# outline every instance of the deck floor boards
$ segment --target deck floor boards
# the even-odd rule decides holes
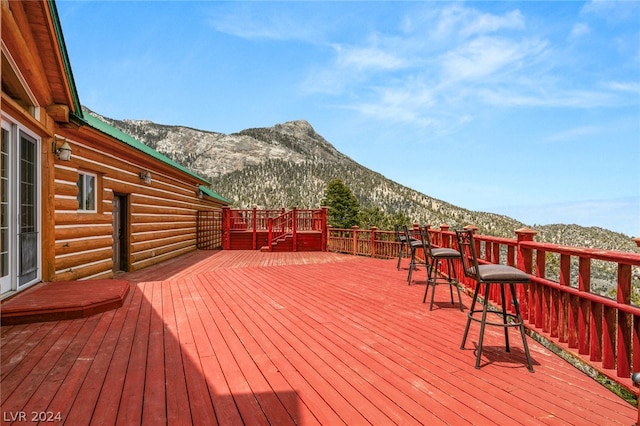
[[[65,424],[135,425],[139,424],[250,425],[273,424],[380,425],[397,424],[630,425],[636,421],[637,410],[533,340],[528,340],[536,373],[528,372],[519,334],[511,330],[512,353],[504,353],[504,336],[500,328],[487,327],[481,369],[474,369],[478,327],[473,323],[465,349],[459,347],[467,316],[450,303],[447,287],[438,286],[433,310],[421,302],[424,291],[424,268],[413,275],[416,280],[410,287],[406,282],[406,270],[396,270],[396,262],[328,253],[267,253],[256,251],[225,251],[197,252],[136,272],[117,277],[130,281],[131,289],[122,308],[82,319],[1,327],[1,381],[3,421],[18,412],[57,411]],[[469,308],[470,298],[463,295],[465,310]]]

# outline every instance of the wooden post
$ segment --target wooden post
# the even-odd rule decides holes
[[[293,207],[292,210],[292,221],[293,221],[292,226],[292,230],[293,236],[292,235],[293,242],[292,240],[293,247],[293,251],[296,252],[297,250],[297,223],[298,219],[297,212],[297,207]]]
[[[352,253],[354,256],[357,255],[357,243],[358,239],[357,236],[359,227],[358,226],[354,226],[352,227],[353,231],[353,235],[352,239],[353,243],[352,249]]]
[[[252,243],[252,249],[257,251],[257,208],[255,205],[252,210],[253,222]]]
[[[230,209],[229,205],[222,207],[222,221],[223,227],[222,232],[223,242],[222,240],[223,250],[230,250],[230,230],[231,226]]]
[[[268,245],[269,251],[272,251],[273,247],[272,245],[273,239],[273,219],[269,217],[267,220],[268,220]]]
[[[440,227],[440,239],[439,243],[440,247],[449,248],[451,247],[451,241],[450,236],[444,234],[449,231],[450,227],[448,224],[441,224]]]
[[[632,334],[632,315],[619,310],[617,321],[618,325],[617,348],[617,372],[619,377],[629,377],[631,373],[631,354],[632,350],[631,346],[632,342],[631,338]],[[618,280],[617,301],[622,304],[631,305],[631,284],[632,270],[631,265],[618,263]]]
[[[371,229],[371,257],[374,258],[376,253],[375,252],[375,247],[376,233],[377,227],[373,226]]]
[[[520,243],[526,241],[533,241],[537,231],[529,228],[522,228],[515,231],[518,243],[517,250],[517,267],[528,274],[532,274],[533,268],[533,250],[522,247]],[[534,303],[533,298],[534,293],[531,288],[531,284],[527,286],[517,286],[518,299],[520,303],[520,308],[523,319],[529,319],[529,307]]]
[[[323,251],[327,251],[328,237],[329,228],[327,224],[327,207],[322,207],[321,210],[321,230],[322,234],[321,241],[321,250]]]

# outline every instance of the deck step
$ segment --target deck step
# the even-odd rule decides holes
[[[0,321],[1,326],[82,318],[121,307],[130,289],[129,281],[104,279],[100,280],[71,281],[42,283],[3,302],[1,306]]]

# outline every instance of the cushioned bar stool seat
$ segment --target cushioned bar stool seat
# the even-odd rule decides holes
[[[514,267],[494,264],[478,265],[475,245],[472,230],[456,231],[456,233],[465,275],[476,280],[476,285],[460,349],[464,349],[470,326],[472,320],[481,324],[477,350],[475,367],[480,369],[480,362],[482,353],[485,328],[487,325],[503,327],[505,338],[505,350],[510,353],[508,328],[514,327],[519,329],[521,335],[528,368],[530,372],[534,372],[526,338],[524,327],[515,290],[515,284],[527,284],[530,280],[529,275]],[[502,305],[502,311],[488,310],[490,289],[494,285],[499,285]],[[506,305],[505,286],[509,286],[511,296],[514,309],[514,313],[507,312]],[[475,308],[480,289],[484,285],[484,293],[481,308]],[[487,320],[489,315],[503,318],[500,322]]]

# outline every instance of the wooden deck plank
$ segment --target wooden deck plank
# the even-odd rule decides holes
[[[331,320],[317,321],[328,314],[325,310],[314,312],[314,307],[322,307],[328,305],[309,300],[310,305],[302,306],[296,306],[292,304],[293,300],[289,298],[287,305],[290,309],[298,311],[299,321],[306,323],[309,329],[317,330],[318,335],[317,339],[333,346],[335,351],[339,351],[339,356],[344,357],[350,367],[354,368],[376,387],[378,392],[383,394],[383,398],[389,398],[413,417],[421,422],[436,422],[438,418],[426,418],[425,414],[432,416],[432,412],[438,412],[439,418],[449,423],[461,424],[464,420],[455,412],[448,407],[440,405],[429,407],[425,400],[431,399],[433,394],[440,392],[439,388],[431,391],[424,386],[419,385],[421,378],[402,368],[390,370],[398,364],[394,358],[401,356],[394,353],[389,358],[382,355],[374,346],[378,336],[364,327],[353,327],[342,322]],[[385,321],[385,317],[378,317],[378,321]],[[303,294],[294,294],[295,300]],[[408,421],[405,414],[404,421]]]
[[[184,367],[178,334],[177,322],[175,316],[174,301],[171,289],[173,282],[165,281],[158,285],[161,289],[162,295],[162,309],[158,312],[162,312],[163,334],[163,343],[165,364],[166,388],[166,415],[168,424],[191,424],[191,417]],[[143,415],[143,422],[147,425],[155,425],[153,413],[149,413],[149,417]],[[153,403],[145,401],[146,404]],[[160,402],[152,402],[155,404]]]
[[[83,381],[78,383],[79,388],[76,398],[68,403],[68,408],[63,411],[63,418],[70,424],[90,424],[96,408],[104,383],[112,372],[111,365],[112,361],[116,355],[115,349],[126,323],[133,321],[132,314],[140,302],[141,294],[136,288],[132,287],[123,307],[116,310],[110,325],[106,332],[86,375]],[[113,397],[119,397],[119,393]]]
[[[148,340],[148,348],[146,354],[144,388],[141,425],[165,424],[167,421],[167,410],[165,370],[165,351],[163,327],[163,314],[164,310],[163,295],[163,286],[161,282],[157,282],[150,286],[152,291],[151,300],[152,311],[150,317]]]
[[[37,412],[43,412],[50,405],[73,365],[73,362],[78,358],[86,343],[94,332],[99,323],[99,317],[94,317],[86,320],[76,334],[69,333],[68,344],[65,348],[62,338],[58,343],[58,351],[52,353],[52,367],[47,373],[46,378],[37,388],[32,396],[22,410],[28,413]],[[39,369],[46,370],[41,367],[36,367]],[[18,392],[26,392],[23,390],[18,390]],[[78,325],[82,324],[79,320]]]
[[[83,382],[85,381],[94,361],[98,355],[98,351],[106,335],[113,324],[113,320],[116,315],[116,311],[110,311],[106,313],[98,316],[99,321],[91,336],[84,343],[82,350],[75,360],[73,360],[71,367],[61,384],[53,399],[47,409],[47,411],[55,413],[61,413],[61,417],[66,420],[68,416],[68,411],[71,404],[77,397]]]
[[[430,406],[430,411],[435,412],[449,423],[459,423],[464,420],[458,414],[460,410],[467,407],[462,404],[456,404],[459,406],[456,407],[455,401],[451,401],[447,404],[449,407],[441,406],[441,408]],[[366,331],[367,324],[360,319],[355,319],[354,324],[359,324],[363,326],[354,328],[355,332],[361,334]],[[320,300],[302,308],[306,311],[309,311],[314,306],[327,306],[326,300]],[[381,362],[384,364],[393,365],[396,363],[403,361],[391,358]],[[410,379],[411,383],[415,384],[423,380],[420,375],[416,375]],[[423,386],[431,393],[435,392],[437,394],[441,389],[435,388],[432,390],[427,386]],[[378,312],[378,317],[370,320],[384,322],[385,319],[380,317]],[[326,323],[330,323],[334,321],[339,322],[339,319],[332,319],[330,320],[325,320]],[[476,416],[478,415],[476,410],[469,412]],[[335,299],[331,305],[332,307],[337,304]],[[296,300],[300,300],[300,295],[296,295]],[[353,335],[353,339],[358,339],[357,335]],[[331,315],[331,313],[326,313],[322,315]],[[445,395],[440,395],[441,399]],[[421,397],[421,402],[425,402]],[[335,279],[332,283],[336,284]],[[305,296],[309,298],[314,296]],[[349,293],[351,293],[351,289],[349,289]],[[289,292],[281,292],[284,294]],[[311,279],[309,276],[307,280]],[[455,411],[451,410],[452,407]],[[331,280],[331,278],[326,279]]]
[[[29,386],[43,376],[43,370],[37,369],[50,350],[64,334],[71,324],[67,321],[55,323],[50,327],[43,328],[43,333],[47,332],[42,338],[35,343],[29,345],[14,359],[10,360],[11,363],[17,363],[11,372],[2,375],[2,389],[1,404],[4,410],[16,412],[20,410],[28,398],[20,400],[18,396],[24,395],[17,391],[20,386]],[[10,398],[13,398],[13,403],[8,402]],[[36,376],[31,373],[37,372]]]
[[[335,406],[342,407],[344,404],[333,391],[324,392],[327,388],[331,389],[326,379],[316,374],[315,370],[311,369],[302,357],[297,353],[277,330],[277,324],[271,324],[269,316],[264,316],[264,312],[260,307],[256,310],[246,307],[243,316],[245,323],[253,326],[255,331],[252,333],[263,349],[269,355],[277,370],[281,372],[303,403],[310,409],[321,424],[348,424],[349,416],[354,414],[350,405],[345,405],[345,411],[342,415],[336,412]],[[235,283],[225,274],[212,272],[210,278],[218,284],[214,287],[224,296],[233,298]],[[363,420],[359,415],[358,420]]]
[[[10,330],[15,328],[15,337],[7,336],[2,342],[2,355],[3,361],[0,365],[0,376],[4,378],[8,377],[13,368],[21,364],[30,351],[39,346],[41,341],[45,338],[52,329],[59,324],[52,322],[46,323],[35,324],[29,327],[25,325],[18,325],[11,327],[0,327],[4,330]]]
[[[147,283],[141,288],[142,294],[140,306],[135,327],[131,329],[132,340],[128,357],[126,370],[120,398],[120,403],[117,411],[116,424],[140,424],[142,420],[143,399],[145,388],[146,375],[149,370],[147,363],[149,343],[150,326],[152,310],[151,306],[154,282]],[[125,354],[126,349],[122,349]]]
[[[208,280],[215,282],[216,287],[210,287],[210,291],[215,290],[218,297],[232,307],[236,314],[241,313],[243,325],[249,330],[249,334],[255,339],[262,352],[268,355],[269,360],[273,367],[272,374],[281,374],[288,387],[278,388],[279,394],[290,395],[288,386],[296,396],[295,403],[304,405],[322,424],[339,424],[343,422],[331,407],[328,402],[322,399],[317,389],[307,381],[313,378],[304,374],[304,370],[299,370],[295,363],[300,360],[293,356],[287,356],[290,347],[274,329],[269,317],[264,317],[261,309],[245,302],[249,300],[238,297],[233,280],[227,281],[227,274],[217,274],[213,272],[207,275]],[[297,413],[291,413],[292,405],[288,405],[292,417],[306,413],[305,409],[301,410],[297,405],[292,406]]]
[[[135,296],[127,307],[127,315],[114,348],[112,350],[113,357],[109,363],[108,370],[97,400],[93,414],[93,418],[97,418],[106,424],[115,424],[118,414],[119,407],[122,401],[123,389],[125,381],[133,344],[135,332],[139,319],[141,308],[143,304],[143,293],[145,284],[139,284],[132,289]],[[137,369],[142,368],[139,365]]]
[[[223,339],[226,345],[215,351],[239,411],[245,424],[269,424],[270,421],[279,424],[290,424],[293,420],[277,397],[239,338],[236,331],[229,323],[229,318],[234,316],[230,313],[224,315],[225,321],[220,321],[220,315],[214,315],[208,310],[214,308],[214,314],[218,311],[215,301],[209,297],[200,278],[196,277],[193,281],[192,294],[197,294],[194,300],[203,324],[216,324],[216,327],[209,327],[205,329],[210,344]],[[205,287],[211,284],[205,282]]]
[[[381,383],[378,376],[371,371],[363,371],[366,367],[358,364],[359,360],[349,357],[348,351],[334,335],[323,335],[319,330],[331,325],[330,321],[320,324],[310,319],[313,310],[318,309],[315,305],[306,306],[304,310],[295,309],[288,303],[284,303],[285,299],[280,299],[281,305],[277,302],[263,297],[265,303],[283,307],[280,311],[287,321],[283,323],[291,333],[296,335],[307,334],[313,340],[308,343],[314,352],[328,363],[334,366],[334,370],[359,389],[367,399],[372,398],[370,402],[380,409],[395,423],[401,422],[410,425],[411,419],[403,409],[398,405],[398,401],[391,399],[388,395],[390,390],[385,386],[382,391],[376,384]],[[262,285],[268,285],[270,280],[278,280],[277,273],[270,277],[261,276],[260,271],[255,271],[256,279],[260,279]],[[306,328],[297,325],[305,324]],[[261,291],[260,295],[265,296]]]
[[[396,407],[390,407],[383,404],[374,405],[364,397],[359,397],[355,394],[362,391],[368,384],[357,375],[343,368],[342,360],[335,357],[329,352],[324,349],[311,335],[312,330],[300,330],[296,323],[298,318],[288,319],[287,316],[288,310],[284,309],[280,310],[276,308],[277,315],[273,315],[271,321],[273,322],[277,321],[289,334],[299,337],[291,343],[296,350],[304,355],[303,351],[310,351],[314,354],[316,359],[321,359],[323,363],[314,363],[313,367],[317,369],[321,374],[329,367],[339,373],[333,381],[333,385],[339,393],[343,395],[346,393],[351,395],[352,403],[365,416],[369,418],[377,418],[381,422],[388,422],[391,420],[388,416],[389,412],[383,409],[387,408],[390,410]],[[243,298],[246,301],[254,295],[246,293]]]
[[[196,346],[184,303],[181,293],[180,287],[184,286],[184,279],[179,279],[170,287],[174,304],[174,309],[177,328],[178,341],[181,349],[184,368],[184,372],[189,398],[189,410],[194,424],[218,425],[212,402],[212,396],[210,393],[203,370],[202,361],[206,361],[210,358],[199,359]]]
[[[277,424],[286,424],[292,420],[295,424],[303,423],[308,425],[317,423],[316,418],[300,400],[289,384],[280,373],[276,365],[272,362],[270,353],[263,350],[255,336],[247,326],[249,318],[245,315],[238,316],[242,311],[238,302],[225,300],[216,293],[210,280],[204,280],[204,277],[200,277],[200,292],[206,304],[214,317],[217,311],[223,312],[230,328],[234,331],[238,339],[238,343],[242,345],[255,364],[257,371],[244,375],[258,380],[258,385],[251,384],[252,389],[258,388],[261,406],[265,405],[269,407],[276,402],[271,398],[267,401],[263,401],[265,393],[277,397],[290,418],[286,418],[281,413],[277,415]],[[259,380],[262,375],[267,383]]]
[[[502,329],[487,329],[481,369],[474,369],[477,323],[472,327],[466,349],[458,349],[466,316],[450,304],[448,291],[438,291],[433,312],[423,302],[422,271],[418,272],[415,283],[407,287],[405,270],[397,271],[395,262],[324,253],[269,253],[249,252],[198,252],[120,278],[133,282],[123,308],[81,320],[2,327],[1,394],[12,410],[39,408],[60,411],[65,424],[259,424],[498,424],[633,424],[638,411],[529,338],[536,373],[527,372],[519,334],[511,333],[512,353],[504,353]],[[470,298],[463,296],[467,309]]]
[[[243,422],[237,403],[232,396],[232,385],[225,374],[223,364],[235,362],[233,356],[229,356],[229,351],[226,343],[219,331],[217,324],[209,318],[207,330],[204,326],[192,298],[193,280],[186,278],[180,289],[196,347],[203,366],[206,382],[217,419],[220,424],[242,424]],[[231,380],[237,380],[234,376]]]

